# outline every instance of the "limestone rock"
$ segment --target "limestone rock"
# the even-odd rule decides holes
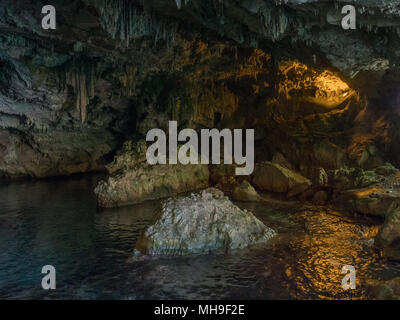
[[[232,197],[234,200],[241,201],[261,201],[262,199],[261,197],[254,188],[248,181],[244,180],[240,185],[236,186],[234,190],[233,189]]]
[[[383,225],[380,229],[376,239],[376,243],[383,248],[383,254],[391,259],[400,260],[400,248],[399,244],[400,236],[400,210],[396,209],[387,216]]]
[[[0,174],[40,177],[103,169],[102,164],[124,139],[144,135],[152,128],[164,128],[171,116],[187,128],[255,128],[266,133],[263,149],[269,154],[257,153],[256,158],[269,159],[278,148],[297,169],[301,161],[313,166],[334,169],[347,165],[349,144],[357,135],[364,146],[353,160],[365,168],[375,168],[383,159],[396,158],[399,165],[399,136],[396,94],[400,79],[399,72],[400,50],[398,1],[360,0],[351,1],[363,14],[357,14],[358,29],[351,32],[341,29],[342,16],[337,2],[316,0],[266,1],[225,1],[215,5],[216,1],[162,1],[105,1],[82,0],[77,7],[61,1],[57,6],[57,19],[68,23],[57,30],[57,37],[42,29],[36,1],[30,1],[21,6],[20,1],[2,0],[0,6],[1,37],[0,42],[0,62],[2,66],[0,80]],[[357,95],[375,96],[379,92],[380,99],[373,98],[364,110],[364,99],[358,100]],[[296,139],[302,139],[312,150],[305,154],[298,143],[293,147]],[[372,106],[373,121],[364,118]],[[74,86],[67,80],[71,72],[75,77]],[[375,110],[374,103],[386,106]],[[273,157],[283,168],[287,165]],[[277,42],[272,51],[271,41]],[[300,44],[291,47],[291,41]],[[378,147],[386,152],[379,154]]]
[[[357,163],[360,167],[368,169],[375,168],[383,165],[383,161],[381,156],[377,148],[373,145],[369,145],[362,153],[360,158],[358,159]]]
[[[147,163],[144,153],[145,149],[142,141],[132,146],[126,143],[123,149],[116,157],[113,163],[108,166],[108,170],[111,175],[107,180],[100,181],[94,190],[97,196],[98,206],[107,208],[112,207],[136,204],[149,200],[158,199],[185,192],[192,191],[208,187],[209,183],[209,171],[207,165],[184,165],[180,164],[174,165],[151,165]]]
[[[393,165],[389,163],[385,163],[383,166],[377,167],[374,171],[376,174],[384,176],[389,176],[397,173],[399,170],[393,166]]]
[[[300,168],[303,175],[309,178],[312,182],[314,186],[318,186],[320,187],[329,185],[328,184],[329,180],[328,175],[325,169],[321,167],[302,167],[304,168]]]
[[[332,180],[331,182],[334,187],[341,190],[360,188],[368,187],[369,186],[383,181],[384,177],[377,174],[376,171],[368,170],[364,170],[360,168],[350,168],[344,167],[339,169],[332,171]]]
[[[399,277],[386,281],[372,281],[368,284],[368,288],[369,292],[373,295],[373,297],[379,300],[400,300],[400,277]]]
[[[316,180],[316,184],[320,186],[324,186],[328,184],[328,175],[324,169],[323,168],[319,168],[317,169]]]
[[[343,206],[350,211],[364,214],[384,217],[389,215],[396,207],[400,206],[400,190],[390,190],[378,185],[375,185],[370,187],[358,189],[348,190],[340,194],[335,200],[336,204]]]
[[[232,192],[234,188],[238,185],[236,178],[235,170],[236,166],[231,164],[218,164],[209,166],[210,174],[210,182],[218,188],[226,192]]]
[[[303,192],[312,185],[308,179],[297,173],[281,166],[278,164],[270,162],[263,162],[256,164],[253,176],[253,182],[255,186],[262,190],[280,193],[286,193],[288,197],[294,196],[299,194]]]
[[[293,166],[291,164],[280,152],[276,152],[273,156],[271,162],[279,164],[279,165],[288,169],[293,170]]]
[[[163,210],[160,219],[146,230],[136,245],[135,254],[139,256],[143,255],[152,256],[174,255],[205,254],[214,251],[224,251],[241,248],[257,243],[264,242],[276,234],[273,230],[267,227],[250,212],[242,210],[232,203],[219,189],[210,188],[198,193],[182,197],[170,198],[163,202]]]
[[[317,143],[313,146],[313,156],[317,164],[318,163],[324,167],[333,169],[335,168],[339,168],[345,165],[347,161],[346,156],[342,149],[335,144],[327,141],[322,141]]]
[[[316,192],[312,200],[312,203],[316,205],[325,205],[328,199],[328,195],[326,191],[322,190]]]

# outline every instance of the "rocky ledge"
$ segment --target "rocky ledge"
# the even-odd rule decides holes
[[[369,286],[369,290],[376,299],[381,300],[400,300],[400,277],[399,277],[386,281],[375,281],[370,283]]]
[[[383,219],[384,221],[375,239],[375,243],[381,250],[383,256],[389,259],[396,260],[400,260],[400,186],[400,172],[391,165],[387,164],[372,170],[367,171],[359,170],[342,170],[336,172],[336,177],[341,177],[336,181],[337,185],[344,189],[339,192],[333,200],[335,206],[344,207],[347,211],[364,215],[373,216]]]
[[[129,142],[125,143],[122,149],[117,155],[112,163],[106,167],[110,175],[106,180],[100,181],[95,190],[99,207],[107,208],[121,206],[136,204],[149,200],[159,199],[185,192],[198,190],[209,186],[209,173],[207,165],[150,165],[147,161],[145,156],[146,150],[146,145],[144,141],[140,141],[136,143]]]
[[[231,202],[220,189],[210,188],[198,193],[186,196],[171,198],[163,202],[163,208],[161,218],[146,230],[136,245],[135,256],[171,256],[194,254],[206,254],[214,251],[225,252],[231,249],[243,248],[253,244],[265,242],[275,235],[274,231],[267,227],[250,212],[246,210],[242,210]]]

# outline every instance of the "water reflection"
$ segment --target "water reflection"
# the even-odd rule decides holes
[[[295,297],[299,296],[317,298],[360,298],[364,297],[362,286],[358,285],[356,290],[352,290],[347,293],[341,288],[341,281],[344,275],[340,273],[344,265],[351,265],[356,268],[358,284],[365,283],[365,279],[368,273],[368,266],[376,262],[375,255],[370,245],[370,238],[366,238],[362,232],[360,226],[347,221],[340,213],[334,212],[329,213],[318,211],[306,211],[297,214],[295,219],[304,226],[304,232],[300,234],[295,241],[290,241],[288,245],[293,257],[298,262],[295,264],[287,263],[286,273],[296,286]]]
[[[396,264],[388,264],[381,260],[373,248],[371,240],[377,230],[373,221],[369,222],[349,218],[336,211],[311,207],[290,206],[283,204],[267,205],[263,203],[238,203],[243,207],[255,212],[258,217],[279,233],[270,243],[222,255],[214,255],[135,262],[130,259],[134,245],[140,233],[155,220],[160,208],[160,201],[149,202],[141,205],[98,212],[92,189],[99,177],[92,176],[52,181],[6,183],[0,184],[0,298],[5,298],[142,299],[146,298],[165,299],[183,298],[188,299],[230,298],[237,299],[308,299],[321,298],[362,299],[368,297],[365,284],[371,279],[391,278],[400,275],[400,267]],[[41,287],[41,267],[47,264],[53,264],[57,270],[57,291],[43,291]],[[341,269],[344,264],[355,265],[357,272],[357,290],[344,291],[341,287]]]

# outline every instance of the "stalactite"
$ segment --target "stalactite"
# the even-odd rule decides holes
[[[216,12],[218,17],[220,18],[220,22],[222,25],[221,20],[223,23],[224,19],[224,0],[213,0],[213,2],[214,8]]]
[[[182,0],[176,0],[176,4],[179,9],[183,8],[182,7]],[[191,1],[192,0],[190,0],[183,0],[186,7]]]
[[[118,71],[117,71],[112,75],[115,77],[119,80],[122,86],[122,88],[121,89],[124,95],[129,97],[133,95],[135,92],[140,75],[137,66],[131,65],[125,65],[123,66],[119,66]]]
[[[287,3],[284,1],[277,2],[278,6],[271,5],[260,8],[259,12],[264,30],[264,35],[271,38],[274,42],[275,41],[281,40],[284,35],[290,30],[295,30],[302,26],[302,22],[296,16],[292,16],[284,6],[280,5],[282,3]]]
[[[177,24],[169,24],[161,20],[153,14],[147,14],[133,2],[128,0],[103,0],[103,4],[100,8],[100,12],[102,19],[102,27],[111,35],[113,39],[119,39],[126,44],[128,48],[130,41],[143,37],[152,37],[157,42],[162,39],[166,41],[168,46],[174,40]]]
[[[250,37],[249,43],[251,47],[256,48],[260,47],[259,46],[259,41],[257,36],[253,34]]]
[[[97,65],[95,62],[84,59],[75,59],[70,63],[69,63],[58,71],[58,87],[60,92],[64,92],[69,85],[74,89],[75,103],[75,107],[79,114],[82,123],[86,123],[88,111],[87,108],[90,102],[90,99],[94,97],[94,89],[97,76]]]

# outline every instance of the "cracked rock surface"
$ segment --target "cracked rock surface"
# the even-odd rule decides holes
[[[150,256],[202,254],[218,251],[224,252],[231,249],[243,248],[256,243],[265,242],[275,235],[274,231],[267,227],[250,212],[246,210],[242,210],[232,203],[220,190],[213,188],[203,190],[199,193],[184,197],[171,198],[163,202],[162,214],[159,220],[145,231],[141,239],[137,242],[135,251],[137,255],[144,254]]]

